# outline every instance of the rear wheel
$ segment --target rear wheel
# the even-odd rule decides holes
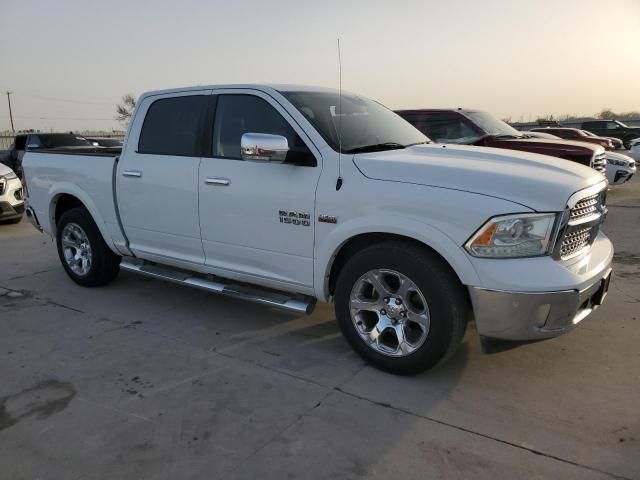
[[[354,349],[366,360],[381,369],[399,374],[414,374],[432,367],[445,360],[455,352],[462,340],[470,313],[469,303],[459,279],[442,259],[434,253],[411,243],[399,242],[386,242],[366,248],[350,259],[341,272],[336,285],[335,302],[337,319],[345,336]]]
[[[113,253],[105,243],[98,228],[89,213],[83,208],[74,208],[64,213],[57,224],[57,246],[59,257],[66,272],[73,281],[82,286],[91,287],[107,284],[118,275],[121,257]]]

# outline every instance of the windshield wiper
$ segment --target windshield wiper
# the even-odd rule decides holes
[[[409,147],[417,145],[428,144],[432,142],[428,141],[420,141],[422,142],[417,142],[405,145],[405,147]]]
[[[352,154],[359,153],[363,153],[381,151],[387,150],[402,149],[406,148],[405,145],[400,144],[395,142],[384,142],[386,143],[381,143],[361,146],[342,151],[345,153]]]

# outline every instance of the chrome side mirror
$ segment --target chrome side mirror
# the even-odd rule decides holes
[[[286,137],[278,135],[255,133],[244,133],[241,138],[241,156],[243,160],[248,160],[274,162],[283,163],[289,150],[288,141]]]

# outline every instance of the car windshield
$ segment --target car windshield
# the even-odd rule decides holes
[[[409,123],[393,112],[375,101],[349,94],[343,94],[341,100],[337,92],[320,92],[286,91],[283,94],[306,118],[335,151],[340,150],[344,153],[359,153],[403,148],[420,143],[429,143],[429,139]]]
[[[93,146],[90,142],[83,137],[72,134],[47,134],[45,135],[38,135],[40,142],[40,146],[43,148],[52,148],[74,146]]]
[[[615,123],[616,123],[621,126],[625,128],[630,128],[624,123],[616,120]]]
[[[515,129],[503,121],[496,118],[486,112],[479,111],[465,112],[464,114],[486,133],[498,137],[522,138],[524,135],[519,131]]]
[[[591,132],[590,132],[586,130],[581,130],[582,133],[587,136],[593,137],[597,136]]]

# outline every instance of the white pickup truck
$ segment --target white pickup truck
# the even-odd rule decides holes
[[[599,228],[605,216],[606,179],[593,169],[555,158],[509,150],[433,144],[414,127],[378,103],[356,95],[311,87],[233,85],[186,88],[146,93],[139,99],[121,151],[29,151],[24,158],[28,199],[28,215],[36,226],[56,238],[61,264],[74,282],[87,287],[110,283],[122,269],[302,313],[310,313],[316,301],[334,303],[337,320],[351,346],[370,363],[389,371],[408,375],[431,367],[450,356],[462,340],[468,321],[474,320],[481,338],[525,341],[552,337],[568,331],[604,301],[610,276],[614,247]]]

